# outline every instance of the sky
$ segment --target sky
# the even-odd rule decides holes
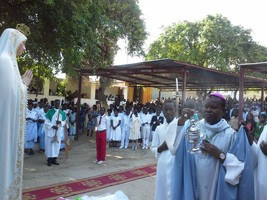
[[[143,14],[142,18],[144,19],[146,26],[146,30],[149,34],[144,46],[145,52],[146,52],[150,44],[157,39],[162,32],[162,28],[185,20],[193,22],[202,20],[208,16],[206,15],[213,15],[220,14],[230,20],[233,25],[239,25],[246,29],[252,29],[252,36],[255,41],[264,46],[267,46],[267,26],[266,22],[267,16],[267,10],[266,12],[267,2],[264,0],[195,0],[139,0],[139,6]],[[140,62],[144,60],[144,58],[133,57],[127,56],[125,49],[125,41],[120,40],[119,43],[121,49],[116,56],[114,61],[114,65],[127,64],[129,63]]]

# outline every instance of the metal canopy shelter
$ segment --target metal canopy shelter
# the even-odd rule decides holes
[[[263,73],[267,74],[267,62],[260,62],[258,63],[253,63],[239,64],[238,66],[240,70],[239,79],[239,87],[240,91],[239,100],[239,121],[241,120],[244,101],[243,93],[245,86],[245,74],[247,74],[250,72],[256,72]],[[262,82],[261,93],[261,109],[263,110],[264,92],[264,87],[266,86],[265,82]]]
[[[240,87],[240,98],[242,95],[242,103],[243,101],[243,91],[247,89],[262,90],[267,84],[267,80],[244,76],[243,70],[245,66],[240,65],[240,76],[237,74],[223,72],[216,70],[184,62],[177,61],[169,59],[164,59],[160,60],[148,61],[130,64],[109,66],[101,69],[81,68],[76,69],[79,74],[78,96],[77,107],[78,107],[77,114],[77,121],[79,121],[79,115],[81,92],[81,88],[82,76],[96,75],[128,82],[130,87],[138,85],[146,87],[153,87],[161,90],[170,89],[176,90],[176,83],[175,79],[178,78],[179,82],[179,91],[182,91],[182,100],[185,101],[185,94],[186,90],[193,91],[204,89],[235,91]],[[262,63],[256,66],[247,64],[246,66],[246,70],[258,70],[263,69]],[[78,140],[78,133],[76,138]],[[266,62],[264,66],[267,66]]]
[[[176,87],[175,78],[178,78],[179,82],[179,89],[183,91],[185,90],[195,91],[203,89],[223,90],[232,91],[237,90],[239,86],[239,75],[237,74],[223,72],[216,70],[188,63],[167,59],[163,59],[161,60],[156,60],[123,65],[111,66],[106,68],[94,70],[85,68],[76,70],[83,76],[86,75],[94,75],[101,76],[113,79],[121,80],[129,83],[129,86],[141,85],[147,87],[152,87],[164,90],[165,89],[175,89]],[[244,89],[261,89],[262,87],[267,85],[267,81],[263,79],[247,77],[244,77]]]

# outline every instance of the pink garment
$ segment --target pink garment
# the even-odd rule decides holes
[[[221,93],[215,92],[213,93],[212,93],[208,96],[215,96],[223,100],[225,100],[225,98]]]

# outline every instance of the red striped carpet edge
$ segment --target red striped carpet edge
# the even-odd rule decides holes
[[[150,164],[152,165],[147,165],[130,169],[125,170],[92,177],[61,183],[45,186],[35,188],[27,189],[23,191],[23,200],[49,200],[56,199],[60,197],[68,197],[90,192],[93,191],[105,188],[112,186],[117,185],[136,180],[156,175],[156,164]]]

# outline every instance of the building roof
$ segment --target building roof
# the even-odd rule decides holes
[[[95,70],[84,68],[76,70],[83,75],[95,75],[125,81],[129,83],[129,86],[137,85],[162,89],[176,89],[176,77],[179,81],[179,87],[181,90],[183,79],[186,73],[186,90],[196,91],[202,89],[222,90],[233,91],[239,89],[239,74],[224,72],[184,62],[167,59],[163,59],[161,60],[157,60],[134,63],[130,64],[109,66],[105,68]],[[254,78],[246,76],[244,78],[244,89],[260,89],[267,85],[267,80],[258,78]],[[264,65],[267,66],[267,63]]]
[[[267,62],[259,62],[257,63],[251,63],[239,64],[238,66],[248,72],[251,71],[255,72],[256,71],[262,73],[267,73]]]

